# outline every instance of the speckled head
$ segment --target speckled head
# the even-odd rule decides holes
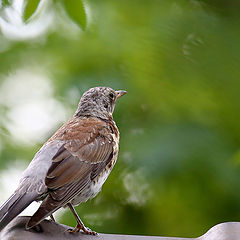
[[[106,87],[96,87],[90,89],[83,94],[80,100],[77,111],[76,110],[75,116],[89,116],[98,117],[104,119],[108,119],[112,117],[112,116],[117,99],[126,94],[126,91],[121,90],[117,91],[113,90],[112,88]]]

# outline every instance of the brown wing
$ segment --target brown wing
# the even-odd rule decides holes
[[[95,118],[84,118],[86,119],[73,118],[61,128],[49,140],[50,142],[57,140],[63,141],[63,144],[53,158],[52,163],[45,179],[45,183],[49,190],[47,198],[42,203],[38,210],[31,218],[27,225],[27,228],[31,228],[37,224],[43,219],[51,214],[59,208],[65,205],[81,192],[90,182],[93,179],[102,172],[106,165],[111,161],[113,154],[115,142],[112,136],[113,127],[118,140],[118,131],[115,126]]]
[[[49,193],[54,200],[59,201],[67,202],[79,193],[85,187],[89,184],[92,179],[99,175],[112,158],[113,152],[113,141],[111,133],[105,125],[100,130],[99,125],[96,130],[96,125],[93,124],[94,130],[88,126],[82,129],[82,135],[86,139],[79,138],[79,137],[68,141],[61,147],[52,160],[52,164],[46,176],[45,182],[50,191]]]

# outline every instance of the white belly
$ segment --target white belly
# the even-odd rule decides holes
[[[113,158],[111,162],[109,163],[108,164],[103,172],[94,179],[93,180],[82,192],[71,201],[72,204],[76,206],[77,205],[82,202],[86,202],[89,199],[93,198],[100,192],[102,187],[104,183],[108,177],[110,173],[116,162],[118,154],[118,143],[119,139],[116,138],[114,134],[113,137],[115,144],[113,147]]]
[[[95,181],[94,181],[86,188],[76,197],[70,202],[75,206],[82,202],[86,202],[89,199],[93,198],[100,192],[102,187],[104,183],[108,177],[111,171],[110,169],[107,171],[105,171],[100,174]]]

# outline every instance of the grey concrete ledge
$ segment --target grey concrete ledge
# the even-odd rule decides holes
[[[232,222],[222,223],[215,226],[211,228],[208,232],[201,236],[197,238],[184,238],[168,237],[140,236],[126,235],[104,234],[100,234],[97,236],[90,236],[79,233],[72,234],[65,231],[70,227],[63,225],[48,220],[44,220],[40,225],[38,232],[35,230],[25,231],[25,225],[29,218],[30,217],[18,217],[10,223],[0,234],[0,239],[3,240],[78,240],[140,240],[197,240],[240,240],[240,222]]]

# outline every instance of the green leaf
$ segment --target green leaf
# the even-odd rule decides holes
[[[83,2],[80,0],[63,0],[66,11],[72,20],[77,24],[84,30],[86,28],[87,18]]]
[[[7,7],[11,5],[11,4],[10,0],[2,0],[2,5],[3,7]]]
[[[26,2],[25,0],[26,4],[23,17],[26,22],[33,14],[36,10],[41,0],[26,0]]]

